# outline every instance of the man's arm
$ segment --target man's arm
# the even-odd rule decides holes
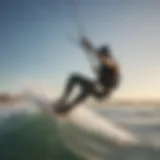
[[[83,49],[88,53],[96,54],[95,53],[95,49],[93,45],[86,37],[82,37],[81,40],[81,44]]]
[[[97,73],[97,65],[98,63],[96,55],[96,50],[92,43],[85,37],[82,37],[81,40],[81,45],[84,50],[85,50],[86,54],[87,54],[92,66],[92,71],[95,73]]]

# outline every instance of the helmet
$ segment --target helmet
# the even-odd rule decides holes
[[[104,45],[100,47],[97,51],[99,53],[103,55],[103,56],[107,56],[107,57],[111,56],[110,47],[108,45]]]

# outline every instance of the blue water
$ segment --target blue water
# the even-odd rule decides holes
[[[159,138],[160,132],[160,119],[159,117],[160,113],[160,109],[154,108],[139,109],[131,107],[126,108],[118,108],[98,109],[96,112],[102,116],[106,117],[110,119],[116,123],[135,133],[144,138],[145,137],[147,141],[152,142],[156,147],[125,148],[120,148],[116,150],[109,144],[101,139],[96,139],[96,138],[81,132],[76,135],[69,136],[68,139],[62,139],[61,132],[58,127],[57,122],[53,117],[44,115],[34,112],[29,112],[20,108],[16,110],[14,109],[6,109],[0,112],[0,160],[78,160],[86,158],[92,160],[97,159],[102,160],[106,159],[111,160],[160,160],[160,154],[159,150],[160,142]],[[79,147],[81,151],[81,156],[73,150]],[[71,149],[67,144],[72,144]],[[28,108],[33,106],[24,106]],[[72,127],[70,131],[72,133]]]

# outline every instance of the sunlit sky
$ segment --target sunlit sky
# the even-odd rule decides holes
[[[22,88],[22,82],[30,81],[47,85],[54,88],[57,92],[61,92],[69,73],[81,71],[85,75],[93,77],[93,74],[86,59],[84,52],[68,39],[70,35],[76,36],[76,28],[77,24],[75,20],[74,11],[74,7],[70,2],[72,0],[29,0],[25,1],[20,0],[8,1],[2,0],[0,3],[0,49],[1,56],[0,61],[0,91],[4,92],[8,91],[13,92],[19,92]],[[153,98],[157,99],[160,98],[160,54],[159,50],[160,44],[160,0],[112,0],[77,0],[77,4],[79,11],[80,21],[85,27],[88,35],[95,45],[96,46],[107,43],[111,45],[114,55],[119,61],[122,71],[123,76],[121,84],[117,91],[114,93],[113,97],[124,98]]]

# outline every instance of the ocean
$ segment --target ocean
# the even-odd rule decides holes
[[[58,123],[56,119],[52,116],[50,116],[39,113],[35,106],[28,104],[23,105],[11,106],[6,108],[2,107],[0,113],[0,160],[85,160],[83,159],[92,160],[159,160],[160,158],[160,113],[160,109],[155,107],[148,107],[144,108],[138,107],[135,108],[131,106],[126,107],[112,108],[94,108],[95,112],[108,119],[111,120],[118,125],[123,127],[146,140],[145,141],[153,145],[147,146],[136,147],[126,148],[116,147],[112,144],[107,142],[101,137],[96,137],[79,130],[75,130],[75,128],[62,126],[62,129],[57,125]]]

